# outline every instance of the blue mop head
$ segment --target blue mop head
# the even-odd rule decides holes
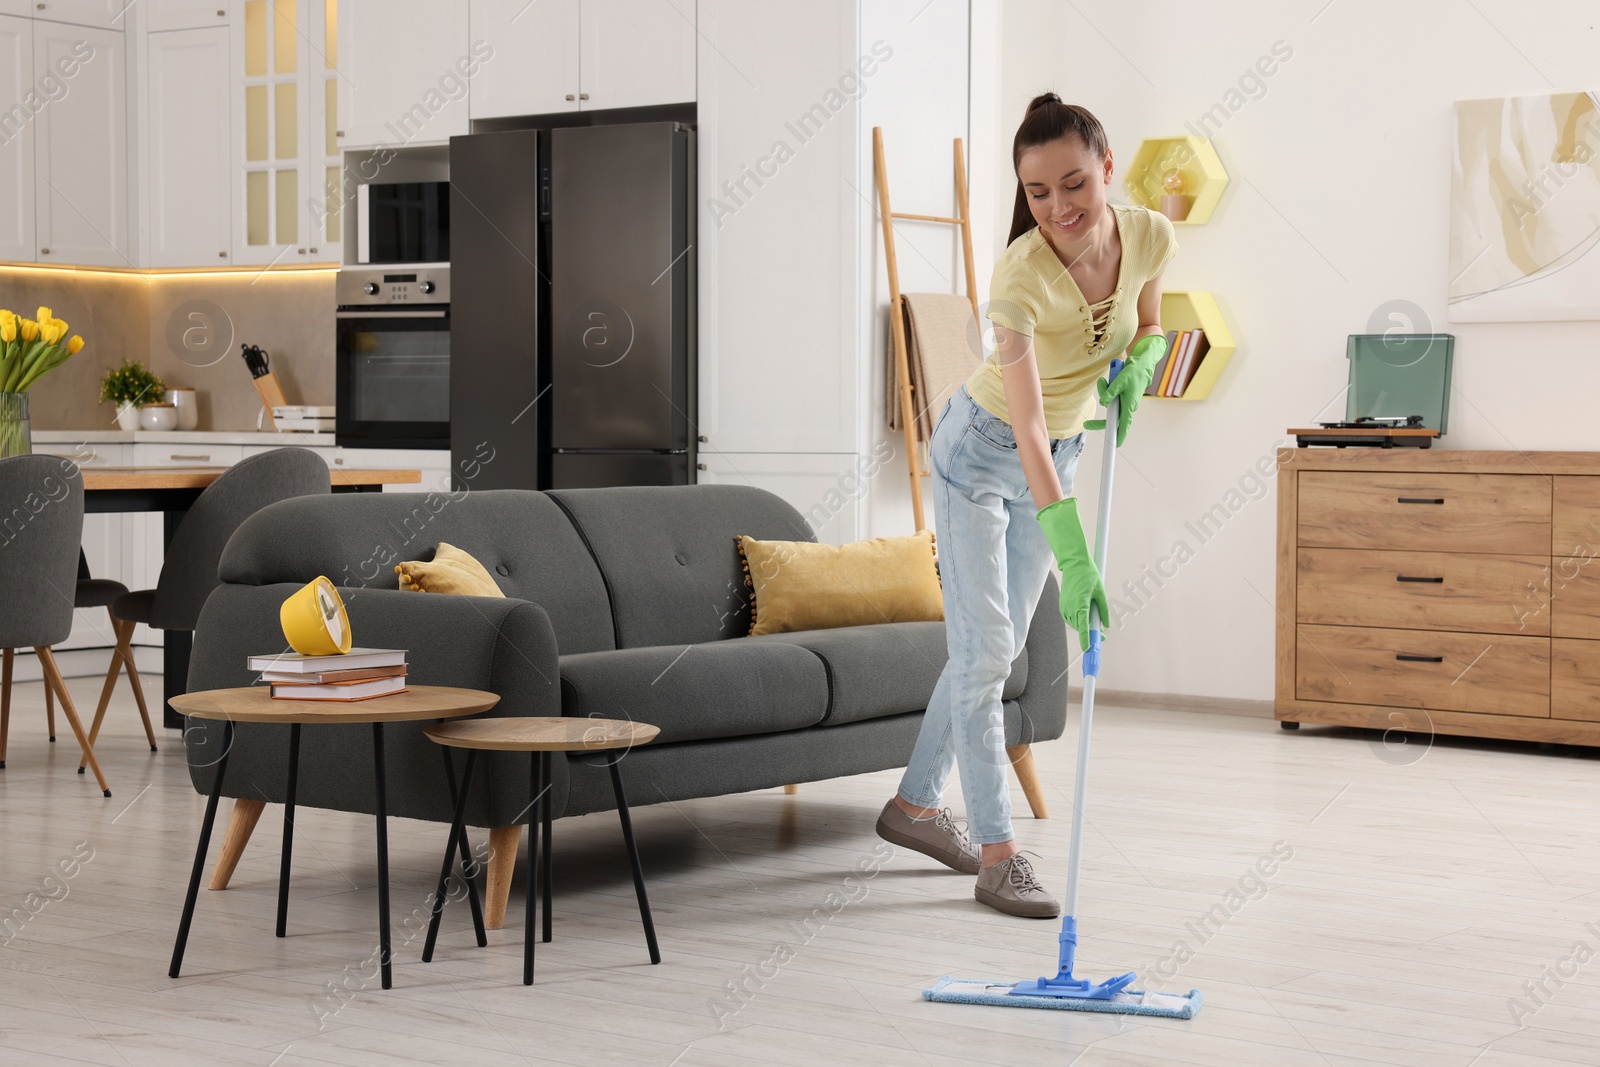
[[[980,1004],[998,1006],[1109,1013],[1191,1019],[1200,1009],[1203,1002],[1200,991],[1194,988],[1186,995],[1136,991],[1120,992],[1107,999],[1042,996],[1019,996],[1008,993],[1018,983],[955,979],[945,975],[922,994],[927,1001]]]

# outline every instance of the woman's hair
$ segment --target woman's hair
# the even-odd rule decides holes
[[[1047,92],[1032,99],[1013,140],[1013,165],[1015,170],[1024,150],[1044,145],[1063,138],[1076,137],[1092,152],[1103,160],[1107,152],[1107,142],[1104,130],[1098,119],[1082,106],[1065,104],[1054,92]],[[1037,225],[1032,215],[1020,176],[1017,185],[1011,229],[1007,245]]]

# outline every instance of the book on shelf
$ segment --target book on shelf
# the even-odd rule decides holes
[[[249,657],[247,666],[250,671],[303,674],[340,670],[355,670],[371,668],[401,666],[406,663],[406,650],[353,648],[348,652],[342,654],[311,656],[291,652]]]
[[[1188,355],[1176,384],[1175,396],[1181,397],[1192,380],[1209,348],[1209,344],[1202,329],[1196,329],[1193,333],[1189,347]]]
[[[407,675],[407,666],[403,664],[395,666],[302,672],[270,670],[260,672],[259,681],[263,683],[284,682],[295,682],[315,684],[326,684]]]
[[[354,701],[403,692],[407,689],[406,678],[403,674],[388,677],[342,681],[320,684],[305,682],[273,682],[270,687],[270,698],[328,701]]]
[[[1155,396],[1169,396],[1169,386],[1174,372],[1181,359],[1182,350],[1186,342],[1187,335],[1186,331],[1175,331],[1174,339],[1162,372]]]
[[[1180,331],[1178,347],[1163,389],[1162,395],[1169,398],[1176,396],[1177,385],[1180,380],[1183,367],[1187,359],[1192,339],[1192,331]]]
[[[1160,384],[1173,353],[1178,331],[1174,330],[1166,332],[1167,351],[1154,368],[1151,381],[1143,395],[1159,395]]]

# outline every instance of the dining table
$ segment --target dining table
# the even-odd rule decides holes
[[[230,468],[226,466],[193,466],[149,465],[141,466],[85,466],[81,468],[86,513],[160,512],[163,516],[163,558],[179,525],[200,494]],[[163,724],[170,729],[183,729],[184,718],[172,709],[170,699],[185,692],[193,636],[190,631],[163,630]],[[332,492],[381,492],[386,485],[420,485],[420,469],[357,469],[329,468]]]

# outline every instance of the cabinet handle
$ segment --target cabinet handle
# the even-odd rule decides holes
[[[335,133],[336,138],[343,139],[345,136],[345,132],[342,130],[336,130]]]
[[[307,253],[305,248],[297,248],[297,254],[303,255]]]
[[[1426,656],[1406,654],[1395,654],[1396,661],[1414,662],[1435,663],[1442,663],[1443,656]]]
[[[1395,581],[1400,582],[1425,583],[1442,584],[1444,580],[1443,576],[1437,577],[1397,575]]]
[[[708,466],[703,463],[697,464],[697,469],[703,471],[708,470]]]
[[[308,251],[312,254],[317,254],[318,250],[316,247],[311,247]]]
[[[218,9],[216,13],[218,17],[226,17],[226,10],[222,10]]]
[[[174,461],[208,461],[212,458],[208,455],[192,455],[172,454],[168,457]]]
[[[41,253],[47,255],[50,253],[50,249],[48,247],[44,247],[40,249]]]
[[[338,457],[334,459],[334,465],[343,465],[345,461],[343,457]]]
[[[574,94],[565,94],[565,100],[570,101],[574,100],[575,98]]]
[[[579,93],[579,100],[589,100],[589,94],[587,93]]]
[[[1401,504],[1414,504],[1443,505],[1445,502],[1444,498],[1398,497],[1397,502]]]
[[[226,251],[219,251],[219,257],[226,258],[228,254]]]
[[[704,435],[699,435],[697,440],[701,443],[708,443],[708,437]]]

